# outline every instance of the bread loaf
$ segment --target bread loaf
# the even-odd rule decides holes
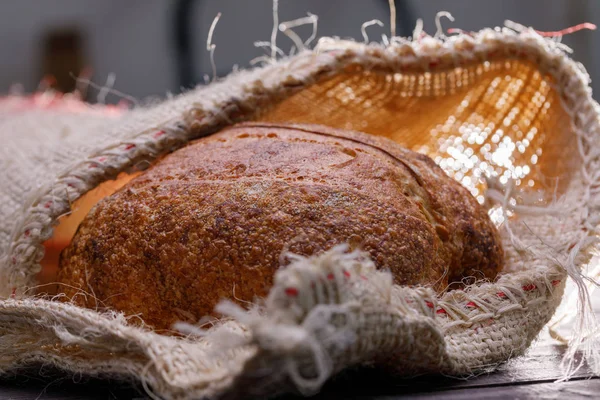
[[[242,124],[194,142],[166,157],[94,207],[81,224],[71,243],[61,254],[59,281],[68,297],[84,307],[104,306],[139,316],[156,329],[166,328],[179,319],[197,319],[209,313],[221,298],[247,300],[266,295],[284,249],[302,255],[312,255],[344,242],[369,252],[378,268],[391,269],[396,283],[404,285],[429,285],[440,291],[466,277],[493,279],[501,268],[503,253],[498,234],[487,214],[466,189],[450,178],[428,157],[408,150],[389,140],[365,134],[311,125]],[[79,289],[94,293],[95,297],[73,296]]]

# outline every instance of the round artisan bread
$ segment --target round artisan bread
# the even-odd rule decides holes
[[[449,177],[428,157],[408,150],[389,140],[361,133],[310,125],[241,124],[196,141],[166,157],[94,207],[81,224],[71,243],[61,254],[59,279],[66,294],[80,305],[90,307],[104,306],[138,316],[155,328],[167,328],[177,320],[198,318],[210,313],[221,298],[249,300],[268,293],[283,250],[303,255],[313,255],[343,242],[368,251],[379,268],[389,269],[399,285],[429,285],[442,292],[451,283],[469,277],[493,279],[501,268],[503,252],[498,234],[487,214],[466,189]],[[93,292],[94,296],[74,296],[78,290]]]

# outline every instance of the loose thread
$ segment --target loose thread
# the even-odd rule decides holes
[[[277,54],[276,49],[276,45],[277,33],[279,29],[278,6],[278,0],[273,0],[273,27],[271,35],[271,59],[275,61]]]
[[[397,36],[396,35],[396,13],[395,0],[389,0],[390,16],[390,33],[392,38]]]
[[[413,32],[413,41],[417,41],[417,40],[421,39],[421,35],[423,32],[423,19],[419,18],[416,22],[415,28]]]
[[[441,11],[436,14],[435,20],[436,30],[435,37],[438,37],[443,36],[443,28],[441,24],[441,17],[445,17],[451,21],[452,22],[456,21],[455,20],[455,19],[452,15],[452,14],[446,11]]]
[[[447,31],[448,34],[463,34],[471,36],[475,35],[473,31],[466,31],[459,28],[451,28],[447,29]]]
[[[316,38],[317,32],[318,20],[318,16],[313,14],[309,12],[307,17],[304,17],[289,21],[284,22],[279,25],[279,30],[291,39],[294,43],[299,51],[309,46],[312,41]],[[308,24],[312,24],[313,28],[311,36],[307,40],[303,42],[300,38],[291,28],[293,28]]]
[[[210,27],[208,34],[207,41],[207,45],[206,49],[210,54],[210,60],[212,69],[213,77],[213,82],[216,78],[217,73],[216,70],[216,64],[214,58],[214,52],[217,45],[212,43],[212,39],[214,32],[216,26],[222,14],[219,12],[214,19]]]
[[[104,86],[100,91],[97,97],[97,101],[102,104],[105,104],[105,100],[107,95],[109,94],[113,87],[116,80],[116,74],[112,73],[110,73],[107,77],[106,82]]]
[[[596,30],[597,28],[596,24],[586,22],[557,31],[545,31],[535,30],[535,32],[544,37],[558,37],[566,35],[577,32],[583,30]]]
[[[384,25],[383,22],[377,19],[373,19],[362,24],[361,29],[361,31],[364,41],[365,44],[368,44],[369,40],[368,36],[366,32],[366,28],[373,25],[377,25],[381,27],[385,26]]]

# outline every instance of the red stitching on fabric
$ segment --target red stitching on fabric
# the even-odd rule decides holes
[[[166,132],[162,130],[157,132],[153,135],[154,137],[155,138],[159,138],[159,137],[164,135]]]
[[[291,287],[287,288],[285,290],[286,295],[290,296],[291,297],[297,297],[299,293],[298,289]]]
[[[432,302],[428,301],[425,301],[425,302],[427,306],[427,307],[432,308],[434,307]]]
[[[125,151],[130,150],[136,147],[136,145],[134,144],[129,144],[125,146],[124,149]]]
[[[505,293],[503,292],[497,292],[497,296],[501,298],[505,298],[507,297]]]
[[[436,312],[436,314],[446,314],[446,313],[445,309],[441,308],[439,308]]]
[[[537,288],[538,287],[534,284],[527,284],[529,285],[525,285],[521,288],[525,291],[531,291]]]
[[[351,275],[350,272],[349,272],[345,270],[343,271],[344,277],[345,275],[348,279]]]
[[[471,301],[465,304],[467,305],[464,306],[471,308],[475,308],[478,306],[473,302]]]
[[[329,273],[327,276],[327,279],[330,280],[334,280],[334,275],[333,273]]]
[[[463,34],[467,35],[472,36],[476,33],[472,31],[465,31],[461,29],[457,28],[449,28],[448,30],[447,28],[447,33],[451,34],[456,33]]]
[[[16,287],[13,287],[12,290],[11,294],[11,298],[14,298],[12,299],[16,298]]]
[[[554,286],[556,286],[560,284],[561,282],[561,280],[554,280],[550,283]]]

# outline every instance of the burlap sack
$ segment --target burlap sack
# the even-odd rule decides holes
[[[592,255],[597,238],[599,198],[599,108],[591,96],[586,71],[566,56],[558,42],[545,39],[532,30],[489,29],[476,33],[409,41],[394,37],[388,46],[323,39],[314,50],[269,63],[257,69],[239,72],[166,102],[113,117],[91,112],[74,114],[67,111],[33,110],[0,114],[0,373],[33,364],[53,364],[68,373],[117,376],[141,381],[150,393],[166,398],[198,398],[252,394],[271,395],[292,389],[311,394],[336,372],[353,365],[377,364],[405,374],[425,371],[464,376],[491,367],[523,353],[552,316],[560,302],[568,275],[580,286],[579,324],[566,359],[566,377],[574,370],[573,351],[584,347],[588,361],[597,361],[583,272]],[[226,316],[208,330],[192,329],[188,337],[162,336],[131,322],[119,313],[87,309],[30,295],[43,253],[42,242],[50,238],[58,218],[69,211],[72,202],[103,181],[238,120],[313,122],[386,135],[412,148],[426,152],[489,207],[493,218],[501,227],[506,254],[505,272],[494,282],[482,282],[438,296],[430,289],[395,286],[389,273],[376,270],[366,255],[339,247],[309,259],[289,256],[290,265],[276,273],[274,286],[265,302],[248,311],[226,301],[217,308]],[[557,185],[543,178],[560,175]]]

